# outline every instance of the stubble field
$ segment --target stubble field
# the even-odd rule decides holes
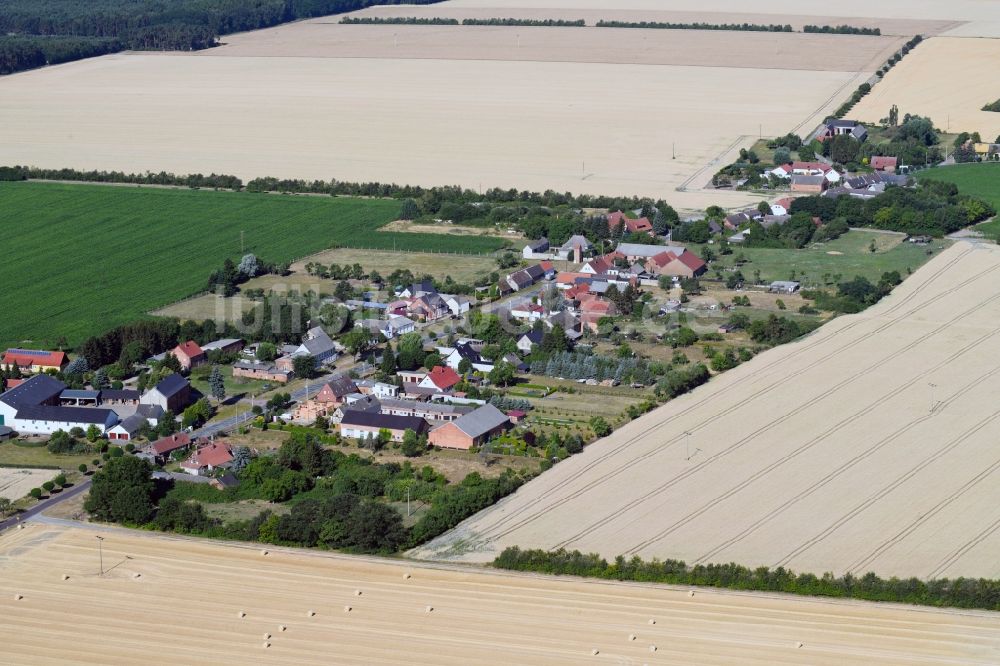
[[[687,589],[551,578],[271,548],[266,556],[258,548],[115,530],[71,529],[33,526],[0,536],[0,620],[6,661],[19,664],[96,663],[435,664],[687,664],[864,663],[869,664],[990,663],[1000,648],[1000,620],[989,614],[703,590],[689,597]],[[95,535],[103,537],[104,576],[99,577]]]
[[[1000,343],[1000,297],[994,288],[1000,271],[1000,247],[961,243],[938,255],[875,307],[859,315],[838,318],[804,340],[772,350],[615,432],[417,552],[422,558],[489,561],[506,546],[577,549],[602,554],[683,559],[692,565],[732,561],[751,566],[785,566],[797,571],[922,577],[1000,576],[1000,561],[994,556],[1000,543],[1000,458],[995,447],[1000,421],[994,398],[1000,387],[1000,366],[995,361]]]
[[[0,496],[13,501],[26,496],[32,488],[41,487],[42,483],[52,479],[58,472],[53,470],[4,468],[0,468]]]

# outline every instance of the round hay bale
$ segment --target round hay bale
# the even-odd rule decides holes
[[[18,525],[18,529],[22,529],[21,530],[25,529],[25,525],[23,523]]]
[[[239,611],[238,613],[238,617],[240,618],[244,618],[246,615],[247,614],[243,611]]]
[[[411,578],[411,574],[409,573],[404,573],[403,575],[403,579],[406,580],[410,579]]]
[[[136,579],[137,579],[141,578],[141,574],[137,572],[133,574],[133,578]]]
[[[313,610],[308,610],[307,613],[307,617],[314,617],[316,614],[317,613]]]
[[[801,648],[803,647],[803,643],[801,642],[796,642],[795,647],[797,648]]]
[[[654,653],[657,651],[657,647],[654,645],[650,645],[649,647],[649,651]]]
[[[271,646],[270,642],[265,641],[263,644],[263,648],[268,648]]]
[[[288,629],[287,628],[286,625],[279,625],[279,631],[284,632]]]
[[[599,651],[597,648],[593,648],[595,649],[592,649],[591,654],[595,656],[599,655]]]
[[[650,625],[654,625],[656,624],[656,620],[652,618],[648,621],[649,626]]]
[[[355,596],[360,596],[362,595],[362,591],[360,589],[356,589],[354,593]]]
[[[18,601],[23,599],[23,595],[19,594],[15,594],[14,597],[15,600]]]
[[[429,605],[425,607],[425,612],[430,613],[434,610],[432,606]]]
[[[70,578],[71,577],[67,574],[63,574],[62,576],[62,580],[65,581],[69,580]]]
[[[269,551],[267,550],[261,550],[261,554],[262,556],[266,556],[269,555]]]
[[[688,596],[690,597],[694,597],[695,596],[695,592],[692,590],[688,592]]]
[[[345,605],[347,606],[344,606],[344,612],[350,612],[352,609],[353,608],[349,605]]]
[[[271,634],[269,633],[264,633],[263,637],[265,641],[271,638]]]
[[[637,637],[635,634],[630,634],[628,638],[629,641],[635,641]]]

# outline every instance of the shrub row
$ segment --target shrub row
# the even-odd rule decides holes
[[[794,32],[792,25],[770,24],[752,24],[748,23],[736,24],[716,24],[699,22],[691,23],[649,22],[607,21],[603,20],[596,23],[596,27],[653,29],[690,30],[748,31],[761,32]]]
[[[561,575],[572,575],[612,580],[707,586],[732,589],[778,592],[812,596],[838,597],[941,607],[952,607],[1000,610],[1000,580],[961,578],[924,581],[916,578],[902,579],[896,578],[884,579],[871,572],[859,577],[848,574],[838,577],[829,572],[819,576],[804,573],[798,574],[782,567],[774,569],[763,567],[751,568],[733,563],[689,566],[681,560],[645,561],[637,557],[628,560],[620,556],[612,563],[595,554],[586,555],[576,551],[521,550],[518,546],[505,549],[495,560],[493,566],[502,569]]]
[[[876,73],[881,78],[907,54],[923,40],[922,35],[916,35],[902,46],[899,51],[893,55],[881,69]],[[866,95],[870,92],[871,86],[867,83],[862,83],[852,95],[850,99],[840,106],[833,114],[835,118],[842,118]]]

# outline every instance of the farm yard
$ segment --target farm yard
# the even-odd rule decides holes
[[[95,531],[31,525],[0,540],[0,622],[8,660],[25,664],[71,660],[76,663],[144,662],[318,664],[392,663],[451,665],[475,663],[559,664],[674,663],[678,662],[768,664],[806,660],[811,664],[840,664],[848,657],[870,665],[949,661],[973,665],[990,663],[1000,646],[1000,622],[992,614],[706,590],[689,595],[687,588],[581,581],[378,559],[242,546],[113,529]],[[103,537],[104,576],[99,576],[94,535]],[[152,606],[158,609],[155,631],[146,616]]]
[[[994,289],[1000,265],[1000,247],[961,243],[938,255],[877,305],[858,315],[840,317],[799,342],[775,348],[629,424],[521,488],[517,493],[416,551],[421,558],[489,561],[507,546],[553,549],[562,547],[600,554],[684,559],[689,563],[737,562],[749,566],[783,566],[802,572],[939,578],[962,576],[997,578],[1000,570],[995,554],[1000,538],[996,473],[1000,467],[994,445],[998,414],[994,405],[1000,367],[983,361],[994,356],[1000,298]]]
[[[903,42],[900,35],[885,36],[586,28],[344,25],[329,17],[225,37],[223,46],[190,54],[123,53],[14,75],[0,81],[0,95],[10,102],[0,110],[0,134],[6,160],[48,166],[232,173],[245,179],[268,175],[286,178],[364,180],[432,185],[457,184],[473,189],[495,187],[665,197],[681,211],[752,203],[746,192],[701,190],[718,168],[761,137],[809,131]],[[629,131],[620,129],[622,97],[630,99]],[[447,13],[453,5],[446,3],[418,9]],[[408,99],[404,123],[402,117],[393,99]],[[546,104],[524,106],[523,99],[546,99]],[[760,95],[774,90],[795,90],[793,95]],[[507,2],[485,7],[505,12]]]
[[[305,196],[289,196],[173,189],[26,182],[0,184],[0,227],[9,246],[19,248],[5,260],[5,310],[0,322],[0,345],[29,340],[36,345],[57,345],[62,338],[73,346],[89,335],[135,319],[150,310],[204,289],[209,275],[227,258],[238,259],[242,248],[274,263],[286,262],[335,245],[363,247],[392,247],[394,243],[413,249],[489,252],[503,243],[495,238],[375,232],[398,216],[399,201]]]

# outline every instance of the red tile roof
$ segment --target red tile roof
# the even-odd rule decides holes
[[[613,230],[620,224],[624,225],[625,230],[630,233],[635,233],[648,232],[652,231],[652,225],[648,218],[644,217],[636,219],[627,218],[622,211],[617,211],[608,215],[609,230]]]
[[[551,261],[541,261],[538,265],[547,273],[553,271],[554,267]]]
[[[198,344],[193,341],[189,340],[178,345],[174,350],[182,352],[188,359],[193,359],[203,355],[204,353]]]
[[[67,363],[66,354],[61,351],[46,351],[22,349],[13,348],[6,351],[1,364],[5,366],[10,365],[16,365],[22,367],[40,366],[60,368]]]
[[[233,457],[229,447],[223,444],[214,443],[199,448],[189,459],[182,464],[183,467],[192,468],[196,468],[204,466],[210,466],[215,467],[232,461]]]
[[[443,366],[435,366],[427,375],[430,380],[441,390],[447,390],[454,386],[462,380],[456,371],[449,367]]]
[[[706,266],[706,263],[699,257],[693,253],[688,251],[685,251],[676,258],[693,271],[697,272]]]
[[[882,169],[890,167],[895,168],[898,161],[897,157],[881,156],[873,156],[871,160],[870,166],[876,170]]]
[[[167,436],[149,444],[147,448],[156,455],[163,455],[178,449],[191,445],[191,438],[189,433],[179,433],[173,435]]]

